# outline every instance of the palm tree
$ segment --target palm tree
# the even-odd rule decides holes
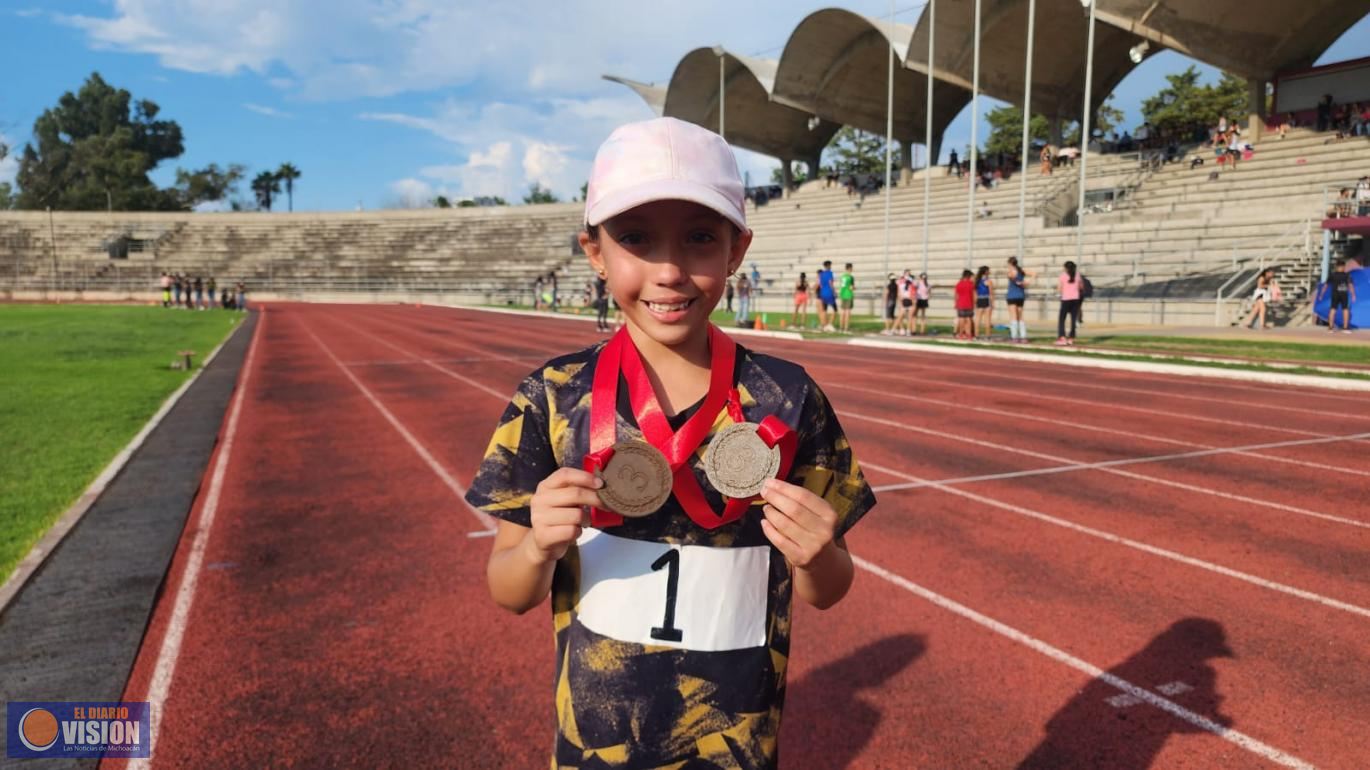
[[[287,162],[282,164],[278,169],[275,174],[278,180],[284,181],[288,199],[289,211],[293,212],[293,181],[301,177],[302,173],[298,168]]]
[[[260,173],[252,180],[251,187],[256,196],[259,206],[270,212],[273,197],[280,192],[279,179],[274,173],[265,171]]]

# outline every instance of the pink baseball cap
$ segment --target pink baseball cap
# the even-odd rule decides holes
[[[743,185],[732,150],[721,136],[702,127],[673,118],[659,118],[625,125],[616,129],[598,149],[587,188],[585,217],[586,225],[596,226],[615,216],[645,203],[663,200],[681,200],[693,202],[712,209],[746,232]]]

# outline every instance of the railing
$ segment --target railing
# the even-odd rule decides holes
[[[1370,216],[1370,188],[1362,188],[1360,180],[1337,183],[1324,184],[1323,199],[1323,211],[1325,215],[1331,214],[1335,211],[1335,217]],[[1339,193],[1343,190],[1347,190],[1351,193],[1349,198],[1341,198]]]
[[[1243,294],[1256,282],[1260,274],[1267,268],[1273,268],[1307,258],[1311,248],[1312,218],[1297,223],[1278,237],[1274,243],[1254,257],[1241,260],[1244,265],[1239,266],[1234,250],[1233,262],[1234,274],[1217,289],[1215,299],[1215,325],[1222,326],[1226,299]],[[1293,250],[1297,250],[1294,259],[1286,256]]]

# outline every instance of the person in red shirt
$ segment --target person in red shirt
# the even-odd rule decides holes
[[[962,276],[955,288],[955,306],[957,315],[956,326],[956,338],[961,339],[974,339],[974,301],[975,289],[972,270],[963,270]]]

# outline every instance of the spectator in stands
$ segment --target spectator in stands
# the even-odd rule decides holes
[[[1326,214],[1327,218],[1341,218],[1353,216],[1355,209],[1355,203],[1353,197],[1353,192],[1351,188],[1342,188],[1337,199],[1328,208]]]
[[[791,326],[797,329],[803,329],[807,327],[807,316],[809,300],[809,287],[806,273],[801,271],[794,287],[794,305],[791,322]]]
[[[975,301],[976,315],[975,328],[978,333],[977,337],[988,340],[992,335],[992,316],[994,296],[993,284],[989,266],[985,265],[978,269],[975,280],[976,303]]]
[[[1363,176],[1358,180],[1355,195],[1357,203],[1356,216],[1370,216],[1370,176]]]
[[[1355,300],[1355,289],[1347,268],[1347,261],[1341,258],[1336,265],[1336,271],[1329,275],[1328,280],[1320,289],[1318,297],[1319,302],[1330,290],[1332,299],[1329,308],[1327,320],[1329,332],[1336,332],[1336,311],[1340,308],[1342,312],[1342,323],[1343,331],[1350,333],[1350,306]]]
[[[855,284],[853,270],[853,264],[849,262],[845,264],[843,273],[839,278],[840,326],[841,333],[849,334],[850,317],[854,304],[854,290]]]
[[[921,273],[914,286],[915,305],[911,325],[916,320],[916,328],[910,328],[911,333],[921,335],[927,335],[927,314],[930,301],[930,284],[926,273]]]
[[[1052,147],[1046,144],[1042,149],[1039,155],[1040,167],[1040,173],[1043,175],[1051,175],[1053,163]]]
[[[955,149],[950,151],[947,167],[947,175],[951,175],[955,174],[958,178],[961,176],[961,167],[958,155]]]
[[[992,217],[993,213],[987,201],[982,200],[976,213],[976,217],[983,219]]]
[[[737,290],[738,308],[735,316],[735,320],[738,326],[741,326],[748,320],[752,287],[747,275],[744,273],[738,276],[737,283]]]
[[[885,309],[884,320],[884,327],[880,334],[888,336],[893,335],[898,311],[899,289],[899,282],[894,273],[888,273],[884,296],[884,305]],[[908,271],[904,271],[906,276]]]
[[[762,292],[762,285],[761,274],[757,263],[753,261],[751,273],[751,280],[753,293],[759,297]]]
[[[208,305],[211,309],[215,303],[217,295],[217,284],[216,279],[211,275],[206,282],[206,290]]]
[[[1233,169],[1237,168],[1238,161],[1242,154],[1243,148],[1240,131],[1234,123],[1227,133],[1227,155]]]
[[[1325,94],[1323,98],[1318,104],[1316,110],[1316,129],[1319,133],[1328,131],[1331,124],[1333,108],[1334,106],[1332,94]]]
[[[164,308],[171,306],[171,292],[172,278],[163,270],[160,280],[160,286],[162,297],[162,303]]]
[[[975,288],[974,274],[966,268],[955,287],[955,307],[957,316],[955,333],[957,339],[969,340],[974,338]]]
[[[1265,269],[1258,275],[1251,299],[1252,303],[1251,309],[1240,325],[1252,328],[1267,329],[1271,326],[1266,319],[1269,302],[1273,299],[1273,269]]]
[[[1079,321],[1083,295],[1083,275],[1078,272],[1077,266],[1072,260],[1064,263],[1064,270],[1058,278],[1058,290],[1061,298],[1058,316],[1058,339],[1055,344],[1059,346],[1070,346],[1075,344],[1076,328]],[[1065,324],[1068,317],[1071,321],[1068,335]]]
[[[597,329],[602,332],[611,331],[607,318],[608,304],[607,279],[605,275],[601,274],[596,277],[595,284],[595,300]]]
[[[1017,257],[1011,257],[1007,259],[1008,269],[1008,284],[1006,292],[1006,301],[1010,317],[1010,338],[1013,342],[1022,343],[1027,343],[1026,328],[1023,318],[1024,307],[1027,295],[1027,286],[1036,274],[1025,271],[1019,264]]]

